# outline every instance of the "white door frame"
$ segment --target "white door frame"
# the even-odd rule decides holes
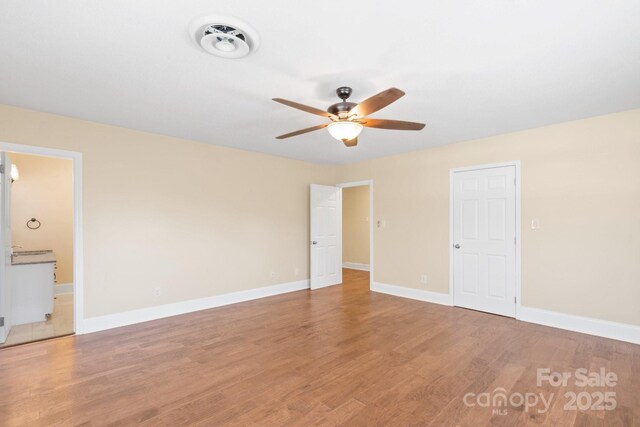
[[[520,160],[506,162],[478,165],[468,167],[456,168],[450,169],[449,174],[449,289],[450,305],[455,306],[454,296],[453,281],[454,272],[453,251],[454,240],[453,237],[454,225],[453,214],[454,208],[453,195],[454,191],[453,180],[455,173],[477,170],[511,166],[515,167],[515,178],[516,182],[515,199],[515,228],[516,241],[515,254],[515,287],[516,297],[515,318],[519,319],[521,303],[521,183]]]
[[[369,186],[369,214],[370,236],[369,247],[370,245],[369,266],[370,284],[369,282],[370,290],[374,279],[374,232],[373,191],[373,180],[372,179],[368,180],[358,181],[338,184],[336,186],[340,188],[345,188],[363,186]],[[341,268],[342,266],[342,259],[341,261]]]
[[[0,151],[5,151],[9,153],[27,154],[68,159],[72,160],[73,166],[73,198],[74,224],[73,249],[74,253],[73,260],[74,279],[73,283],[74,291],[74,326],[75,334],[79,335],[83,333],[84,309],[83,300],[84,302],[83,251],[82,198],[82,180],[83,176],[82,161],[82,153],[78,152],[42,147],[11,143],[0,141]]]

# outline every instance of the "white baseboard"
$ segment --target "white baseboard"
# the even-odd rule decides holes
[[[152,307],[85,319],[82,324],[82,333],[90,333],[158,319],[222,306],[301,290],[309,289],[309,279],[286,283],[220,295]]]
[[[181,302],[108,315],[84,319],[83,324],[83,333],[89,333],[158,319],[261,298],[305,289],[309,289],[309,279],[282,284]],[[522,306],[518,308],[518,320],[632,343],[640,344],[640,326],[626,324],[550,311],[536,308]],[[372,291],[405,298],[443,305],[452,305],[452,300],[448,294],[440,293],[374,282],[370,285]],[[73,290],[72,284],[64,284],[55,286],[70,286]],[[66,292],[55,292],[58,294]]]
[[[73,283],[64,283],[62,284],[58,284],[54,285],[54,295],[67,294],[73,293],[74,289],[74,287]]]
[[[640,326],[614,322],[556,312],[536,308],[520,306],[517,312],[517,319],[521,321],[598,336],[632,343],[640,344]],[[444,305],[453,305],[453,301],[449,295],[422,290],[373,282],[370,289],[376,292],[433,303]]]
[[[544,310],[530,307],[518,307],[518,320],[587,334],[639,344],[640,344],[640,326],[626,324],[591,318]]]
[[[439,293],[423,290],[392,285],[376,282],[372,282],[371,287],[372,291],[391,295],[443,305],[452,305],[451,297],[447,294]]]
[[[370,268],[369,264],[356,263],[350,262],[343,262],[343,268],[359,270],[365,271],[369,271],[371,269]]]

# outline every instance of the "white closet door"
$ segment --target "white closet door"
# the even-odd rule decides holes
[[[516,275],[516,190],[514,166],[492,168],[455,172],[453,179],[453,243],[454,305],[511,317],[515,317]]]

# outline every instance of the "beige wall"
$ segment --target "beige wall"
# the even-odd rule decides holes
[[[374,180],[374,219],[386,220],[386,228],[374,228],[375,281],[445,293],[448,289],[448,174],[450,168],[521,159],[522,171],[522,303],[527,306],[602,319],[640,325],[640,172],[640,109],[467,142],[339,167],[322,166],[87,122],[0,105],[0,141],[54,147],[82,152],[84,189],[85,310],[89,317],[308,278],[308,184]],[[541,228],[533,232],[529,226],[532,219],[539,219]],[[427,274],[428,285],[420,285],[420,274]],[[153,288],[161,287],[161,297],[154,297]]]
[[[387,228],[374,228],[375,281],[379,282],[446,293],[449,285],[448,268],[449,169],[453,168],[521,159],[522,188],[522,304],[527,306],[631,324],[640,325],[640,109],[624,112],[409,153],[341,167],[338,173],[339,182],[374,179],[374,220],[385,219]],[[531,219],[539,219],[541,228],[535,231],[530,228]],[[427,274],[428,285],[420,285],[420,274]]]
[[[304,279],[308,277],[309,183],[335,183],[334,168],[163,136],[140,132],[6,106],[0,106],[0,141],[72,150],[83,153],[83,189],[85,318]],[[159,297],[154,296],[155,287],[162,289]],[[265,144],[276,143],[266,137]]]
[[[56,275],[58,284],[73,283],[73,200],[72,161],[68,160],[41,156],[23,155],[12,153],[10,157],[12,161],[19,169],[20,179],[12,184],[11,200],[12,244],[22,246],[24,250],[52,249],[56,255],[57,263]],[[40,229],[30,230],[26,225],[27,221],[35,216],[41,223]]]
[[[369,215],[369,186],[359,186],[357,187],[349,187],[342,190],[343,207],[342,211],[343,223],[343,263],[346,262],[362,264],[369,264],[369,240],[370,236]]]

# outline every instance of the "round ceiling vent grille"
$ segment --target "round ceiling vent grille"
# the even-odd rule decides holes
[[[257,49],[259,45],[259,39],[257,33],[245,23],[230,17],[220,17],[210,16],[196,19],[190,27],[191,33],[198,45],[208,53],[219,57],[235,59],[244,57]]]

